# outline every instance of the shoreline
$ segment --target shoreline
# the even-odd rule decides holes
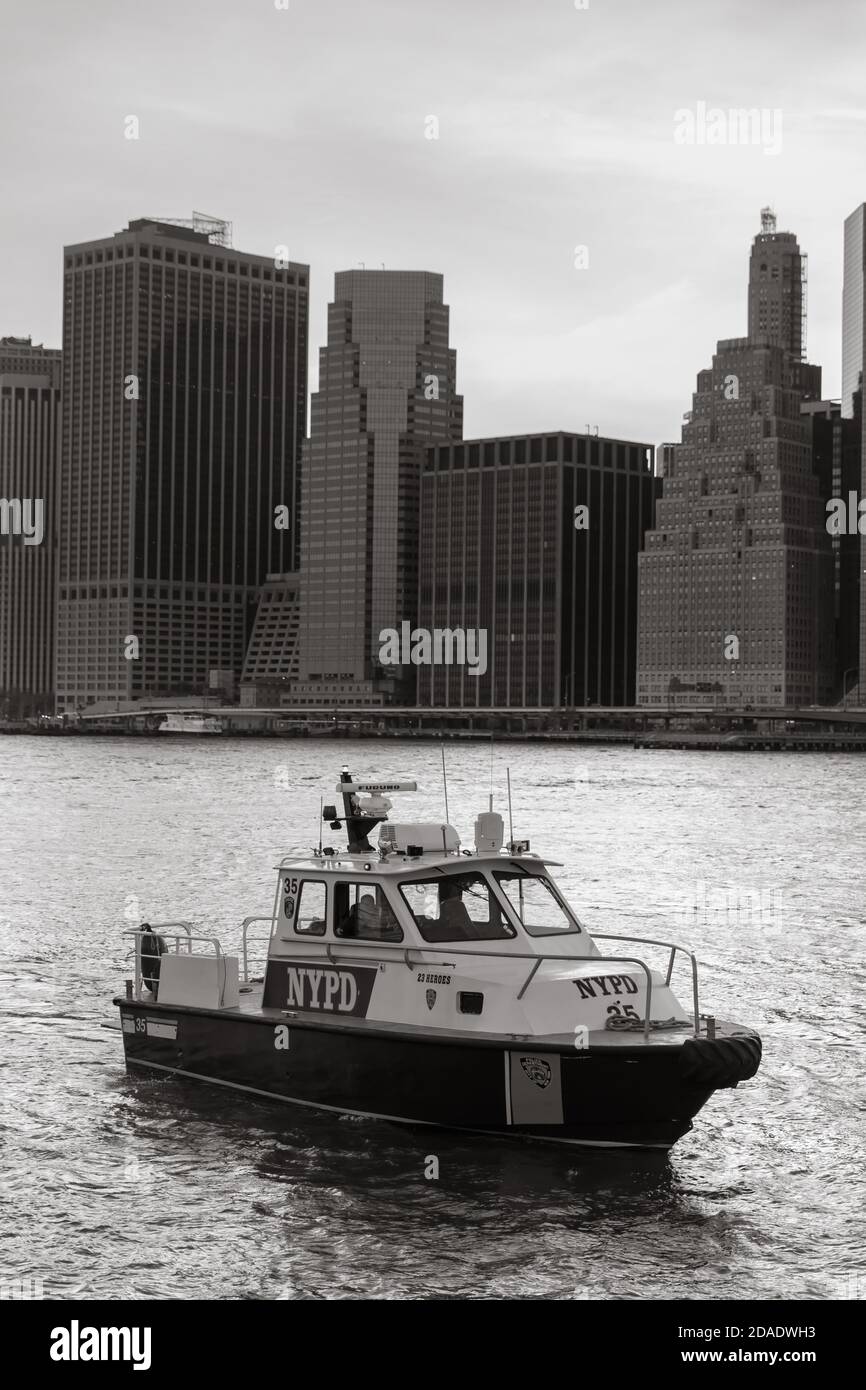
[[[0,736],[145,738],[166,741],[200,739],[204,742],[256,738],[280,740],[341,739],[367,740],[444,741],[550,743],[630,746],[636,750],[759,752],[866,752],[866,734],[765,734],[753,732],[734,733],[673,731],[653,733],[643,731],[601,730],[456,730],[444,727],[373,729],[348,727],[337,722],[333,728],[287,729],[263,728],[227,728],[218,733],[177,732],[162,734],[157,730],[124,727],[112,722],[101,726],[95,721],[87,725],[31,727],[0,726]]]

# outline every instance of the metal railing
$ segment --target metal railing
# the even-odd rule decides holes
[[[676,943],[635,936],[606,933],[591,933],[593,939],[617,940],[658,946],[670,950],[665,982],[666,986],[670,987],[675,958],[678,951],[688,957],[691,962],[692,986],[694,1017],[694,1035],[699,1037],[700,1023],[698,974],[697,961],[694,953]]]
[[[145,975],[142,969],[142,960],[161,961],[164,955],[170,952],[150,952],[142,953],[141,946],[143,936],[158,936],[174,941],[174,954],[181,954],[180,946],[183,942],[187,948],[184,954],[193,954],[192,943],[195,941],[208,943],[213,949],[214,957],[223,963],[221,972],[220,995],[220,1007],[224,999],[226,980],[225,958],[219,939],[213,936],[200,935],[193,933],[189,924],[184,922],[149,924],[146,930],[139,928],[124,930],[123,935],[133,935],[135,960],[133,996],[139,1003],[142,999],[143,982]],[[179,931],[173,933],[171,928],[181,928],[186,935],[181,936]],[[158,978],[157,972],[148,972],[147,978]],[[158,1003],[158,990],[156,997]]]
[[[646,982],[645,1014],[642,1021],[644,1040],[650,1037],[653,988],[652,969],[640,956],[580,956],[543,952],[498,951],[456,948],[453,943],[406,946],[375,943],[389,954],[363,946],[355,947],[355,954],[335,953],[328,940],[283,938],[304,955],[322,955],[331,965],[390,962],[400,960],[410,971],[423,963],[410,955],[438,954],[450,957],[466,956],[481,960],[495,959],[532,961],[531,966],[516,995],[517,1001],[523,998],[542,964],[549,961],[575,966],[590,962],[594,964],[630,964],[643,970]],[[171,928],[181,928],[187,935],[174,934],[175,952],[179,954],[182,941],[192,954],[192,941],[206,942],[213,947],[215,957],[225,959],[219,938],[193,933],[188,922],[150,924],[147,930],[131,929],[123,933],[135,937],[135,998],[141,999],[142,976],[141,959],[161,959],[161,955],[141,954],[141,937],[152,934],[172,937]],[[662,947],[670,952],[664,984],[670,987],[677,952],[688,957],[691,962],[695,1036],[700,1036],[699,996],[697,962],[694,953],[676,943],[621,934],[593,933],[591,939],[625,941]],[[269,923],[269,937],[275,920],[269,916],[246,917],[242,924],[243,979],[248,982],[248,930],[254,923]],[[225,969],[223,969],[221,991],[222,1000],[225,984]]]
[[[184,921],[150,924],[145,928],[127,929],[122,935],[132,935],[134,939],[135,966],[134,971],[134,993],[136,998],[140,999],[143,974],[141,967],[141,959],[160,959],[159,954],[147,953],[143,958],[141,950],[141,938],[145,935],[172,935],[172,929],[179,929],[186,933],[184,939],[175,933],[175,952],[179,953],[181,939],[187,943],[187,952],[191,953],[192,925]]]
[[[453,945],[425,945],[417,946],[395,946],[391,948],[409,969],[414,969],[424,961],[410,960],[410,952],[427,954],[432,953],[450,956],[469,956],[481,960],[495,959],[532,961],[532,966],[515,997],[519,1000],[523,997],[541,965],[547,961],[563,962],[573,966],[591,962],[595,964],[630,964],[642,968],[646,981],[646,1005],[642,1031],[645,1042],[649,1040],[651,1026],[652,988],[652,968],[641,958],[634,956],[586,956],[562,955],[546,952],[539,954],[523,952],[486,951],[454,949]],[[333,953],[330,942],[320,940],[299,942],[286,938],[299,947],[304,955],[312,954],[311,948],[318,947],[321,954],[332,964],[359,964],[366,960],[372,963],[394,962],[394,954],[385,956],[362,947],[356,948],[358,953],[351,955]],[[691,956],[693,967],[695,1010],[694,1026],[695,1036],[699,1035],[700,1022],[697,1010],[697,989],[696,962],[692,953],[685,953]],[[643,941],[647,944],[664,946],[675,952],[685,950],[671,943],[650,941],[642,938],[611,937],[617,939]],[[673,954],[665,984],[669,985]]]
[[[245,984],[249,980],[248,968],[248,928],[255,923],[267,922],[269,926],[268,936],[269,940],[273,929],[274,918],[270,916],[252,916],[244,919],[242,926],[242,944],[243,978]]]

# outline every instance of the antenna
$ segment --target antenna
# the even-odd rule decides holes
[[[761,230],[762,234],[771,234],[776,232],[777,224],[776,216],[771,207],[767,206],[761,209]]]
[[[322,854],[322,834],[323,812],[323,798],[320,794],[319,830],[318,847],[318,852],[321,857]]]
[[[507,776],[508,798],[509,824],[509,830],[510,840],[513,844],[514,839],[513,830],[512,807],[510,772],[510,767],[506,769]]]
[[[444,742],[441,746],[441,752],[444,792],[445,806],[446,824],[450,824],[448,804],[447,781],[446,758],[445,760]]]
[[[489,810],[493,811],[493,759],[494,737],[491,733],[490,752],[490,782],[489,805]]]

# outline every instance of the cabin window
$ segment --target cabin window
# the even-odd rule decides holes
[[[362,940],[398,942],[403,940],[403,930],[381,887],[369,882],[335,882],[334,887],[334,936]]]
[[[534,937],[567,933],[580,933],[581,927],[568,911],[549,879],[543,876],[532,875],[521,869],[516,868],[508,871],[494,871],[494,876],[517,917],[529,935]]]
[[[300,886],[300,892],[296,904],[294,927],[295,933],[313,936],[321,936],[325,934],[326,926],[326,886],[324,882],[304,881]]]
[[[400,890],[425,941],[430,943],[513,938],[517,934],[508,923],[486,880],[480,873],[472,872],[404,883]]]

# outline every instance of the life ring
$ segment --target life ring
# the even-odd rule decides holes
[[[169,950],[164,938],[151,930],[148,923],[143,923],[140,929],[141,933],[139,949],[141,964],[142,980],[146,987],[157,999],[161,965],[161,956]]]

